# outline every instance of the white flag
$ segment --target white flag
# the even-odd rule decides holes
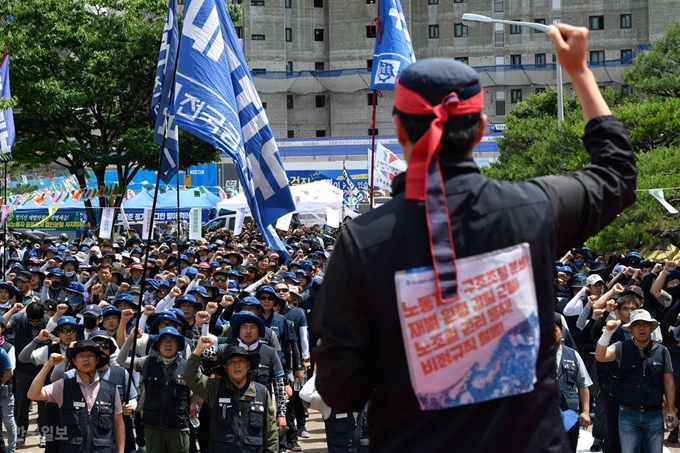
[[[340,224],[340,215],[339,211],[335,208],[327,205],[326,210],[326,224],[333,228],[338,228]]]
[[[292,212],[285,215],[278,219],[278,220],[275,227],[276,229],[284,231],[288,231],[292,218],[293,214]]]
[[[661,189],[649,189],[649,193],[660,202],[662,206],[667,209],[669,213],[674,214],[678,214],[679,211],[676,209],[665,200],[663,190]]]
[[[125,233],[127,236],[127,233],[130,228],[129,222],[124,210],[123,206],[121,204],[120,209],[120,213],[124,229],[125,229]]]
[[[234,229],[234,235],[240,235],[242,230],[245,216],[246,209],[244,208],[240,208],[236,210],[236,215]]]
[[[190,220],[189,233],[189,239],[192,240],[200,239],[202,236],[201,226],[201,222],[202,208],[191,208],[189,216]]]
[[[103,239],[107,239],[111,237],[114,221],[114,207],[104,207],[102,213],[101,222],[101,226],[99,232],[99,237]]]
[[[153,229],[153,222],[151,218],[152,212],[152,208],[144,208],[143,221],[142,235],[142,239],[145,240],[149,237],[149,231]]]

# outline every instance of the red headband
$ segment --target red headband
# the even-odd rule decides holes
[[[395,89],[395,109],[406,114],[417,115],[435,115],[428,131],[415,143],[411,153],[406,174],[405,200],[425,200],[425,207],[430,247],[439,299],[444,303],[450,302],[458,298],[456,256],[443,179],[438,158],[444,128],[450,116],[457,116],[480,113],[483,109],[483,91],[463,101],[459,99],[457,93],[453,92],[446,96],[439,105],[433,106],[419,94],[403,86],[397,81]]]

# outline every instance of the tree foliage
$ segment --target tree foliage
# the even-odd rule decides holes
[[[629,95],[624,92],[607,89],[603,93],[613,112],[627,127],[639,170],[637,202],[622,214],[609,226],[588,241],[588,245],[601,251],[620,251],[627,248],[636,248],[644,244],[654,245],[664,238],[676,246],[680,246],[680,223],[660,203],[649,194],[648,189],[663,188],[666,200],[676,207],[680,207],[680,156],[680,60],[676,49],[680,46],[680,24],[674,24],[664,38],[653,44],[649,53],[638,56],[632,68],[625,72],[624,80],[645,96]],[[556,121],[557,111],[556,92],[554,88],[539,95],[531,96],[506,115],[507,130],[498,142],[500,158],[491,167],[483,170],[485,175],[501,179],[516,181],[552,174],[565,174],[587,166],[591,160],[583,147],[581,138],[585,126],[577,96],[565,96],[565,120],[559,128]]]
[[[0,17],[13,17],[0,31],[0,42],[7,42],[11,53],[12,91],[18,101],[15,117],[17,137],[13,152],[14,159],[23,165],[35,167],[54,162],[76,175],[81,188],[86,187],[85,168],[91,168],[99,186],[104,185],[104,175],[108,165],[117,167],[121,194],[141,167],[156,171],[159,167],[159,146],[153,143],[153,125],[150,115],[150,102],[167,4],[164,0],[23,0],[0,0]],[[181,147],[181,166],[186,167],[219,159],[219,151],[183,133]],[[92,210],[88,207],[89,218],[96,223]],[[105,198],[100,198],[100,205],[105,205]]]

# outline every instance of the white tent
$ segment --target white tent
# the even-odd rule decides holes
[[[328,181],[317,181],[306,184],[291,187],[291,192],[296,208],[295,213],[307,213],[322,212],[325,214],[327,207],[340,208],[343,203],[343,191],[332,184]],[[222,209],[232,211],[248,207],[245,195],[240,193],[236,196],[228,199],[221,202],[216,205],[218,211]],[[248,214],[249,210],[245,212]]]

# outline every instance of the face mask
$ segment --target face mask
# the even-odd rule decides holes
[[[77,306],[82,304],[83,303],[83,299],[81,297],[77,296],[71,296],[67,297],[68,304],[71,306]]]
[[[64,272],[64,275],[69,278],[73,277],[74,276],[76,272],[74,271],[68,271]]]
[[[573,262],[573,263],[577,269],[582,269],[584,266],[584,260],[577,260]]]
[[[665,291],[674,298],[676,299],[680,297],[680,286],[676,286],[676,287],[666,289]]]
[[[85,317],[84,316],[83,322],[86,329],[92,329],[96,327],[97,325],[97,318]]]
[[[52,289],[59,289],[61,285],[61,282],[59,281],[53,281],[51,284]]]

